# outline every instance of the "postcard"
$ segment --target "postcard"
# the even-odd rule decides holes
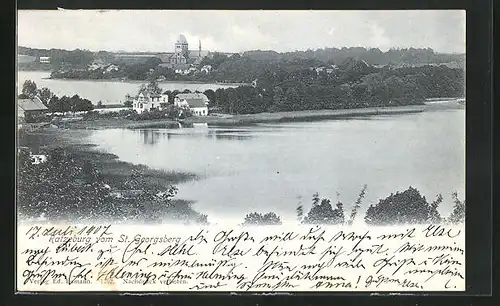
[[[464,291],[466,286],[465,229],[465,10],[334,11],[128,10],[65,10],[43,11],[19,10],[17,18],[17,236],[16,283],[18,292],[250,292],[389,292]]]

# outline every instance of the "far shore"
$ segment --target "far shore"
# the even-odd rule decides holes
[[[102,79],[78,78],[54,78],[50,76],[42,79],[51,80],[77,81],[94,82],[120,82],[138,84],[143,83],[147,83],[149,80],[136,80],[130,79],[114,78],[106,79],[102,78]],[[192,84],[201,84],[199,85],[207,84],[211,84],[227,86],[240,86],[251,85],[248,83],[232,83],[216,82],[204,81],[182,80],[165,80],[163,81],[158,81],[159,84],[166,83]]]
[[[349,109],[327,110],[315,110],[284,112],[265,113],[238,115],[217,114],[206,116],[194,116],[181,120],[163,119],[139,121],[135,121],[124,118],[107,118],[92,120],[82,120],[63,123],[60,127],[71,129],[98,129],[121,128],[135,129],[148,128],[178,128],[181,126],[191,126],[195,123],[205,123],[209,125],[241,125],[263,123],[274,123],[296,121],[310,121],[348,118],[366,116],[407,114],[428,111],[447,109],[458,109],[464,107],[457,102],[451,101],[444,103],[430,103],[422,105],[415,105],[392,107],[384,107]]]
[[[56,78],[50,77],[51,70],[27,69],[20,69],[19,72],[40,72],[49,73],[49,76],[41,79],[48,80],[53,80],[76,81],[104,82],[122,82],[138,84],[143,83],[147,83],[147,80],[136,80],[120,78],[111,78],[107,79],[103,78],[99,79],[83,78]],[[243,83],[231,82],[203,81],[186,80],[164,80],[162,81],[158,81],[158,83],[169,83],[192,84],[201,84],[199,85],[207,84],[211,84],[227,86],[241,86],[250,85],[249,83],[241,82]]]

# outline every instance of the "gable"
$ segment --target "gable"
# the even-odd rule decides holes
[[[196,108],[203,107],[207,107],[207,105],[205,101],[203,99],[199,98],[197,99],[185,99],[187,102],[190,108]]]
[[[19,99],[18,102],[18,107],[19,107],[25,111],[37,111],[46,110],[48,109],[37,96],[33,99]]]

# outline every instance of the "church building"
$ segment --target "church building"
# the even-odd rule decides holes
[[[163,63],[159,65],[165,67],[174,69],[177,71],[188,71],[190,67],[194,66],[198,66],[201,62],[203,58],[210,53],[206,51],[202,51],[201,46],[201,41],[199,41],[198,50],[189,50],[189,46],[186,38],[184,35],[180,35],[175,44],[174,53],[168,53],[161,57]]]

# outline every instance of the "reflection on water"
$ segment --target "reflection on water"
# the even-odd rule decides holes
[[[123,129],[94,131],[90,141],[125,161],[171,171],[193,172],[206,179],[179,184],[178,198],[196,201],[194,209],[209,216],[210,221],[222,217],[243,219],[246,213],[274,211],[284,219],[295,218],[294,214],[298,203],[297,197],[301,197],[307,211],[312,194],[316,192],[335,201],[337,191],[349,212],[364,183],[368,186],[360,214],[369,206],[393,193],[406,190],[410,186],[417,188],[430,202],[438,193],[442,193],[444,200],[439,209],[443,216],[447,216],[453,207],[451,192],[456,190],[463,200],[465,191],[465,110],[452,110],[390,116],[378,116],[368,120],[331,120],[232,127],[215,126],[172,129],[127,130]]]
[[[236,140],[240,141],[247,140],[251,140],[255,135],[250,134],[250,132],[242,130],[227,130],[203,129],[184,128],[184,129],[175,130],[155,129],[141,129],[137,131],[144,145],[156,145],[162,140],[168,141],[175,138],[183,138],[188,137],[193,139],[198,138],[202,138],[214,140]]]
[[[140,130],[139,132],[143,140],[143,143],[147,145],[156,145],[161,137],[162,136],[160,132],[155,130],[147,129],[143,129],[145,130]]]

